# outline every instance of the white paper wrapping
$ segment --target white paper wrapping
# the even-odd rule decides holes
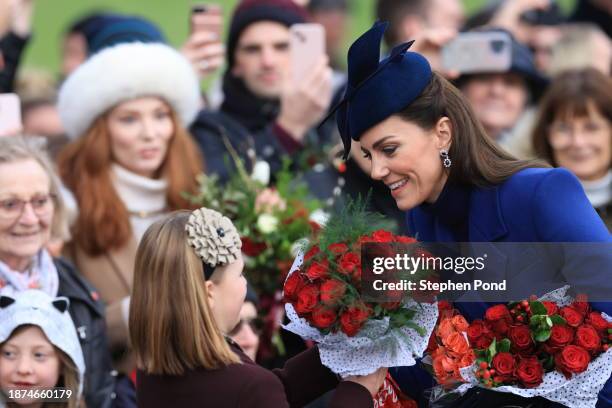
[[[569,381],[560,373],[556,371],[544,374],[543,382],[539,387],[532,389],[525,389],[514,386],[502,386],[489,389],[493,391],[511,393],[525,397],[534,397],[539,396],[563,404],[570,408],[595,408],[597,401],[597,396],[612,373],[612,349],[607,350],[589,364],[587,371],[579,374],[574,374]],[[539,301],[553,301],[562,307],[571,304],[573,300],[571,296],[565,295],[570,286],[565,286],[540,297]],[[473,366],[461,368],[461,374],[468,383],[461,385],[456,391],[462,394],[473,387],[479,385],[478,380],[475,375],[476,362]],[[612,321],[611,317],[602,312],[603,317],[608,321]]]
[[[429,304],[421,304],[411,301],[404,306],[417,311],[413,321],[427,332],[423,337],[412,328],[403,328],[389,329],[389,318],[367,321],[357,335],[350,337],[341,332],[325,335],[321,334],[317,328],[311,326],[306,320],[299,317],[291,304],[287,302],[285,309],[290,322],[282,327],[308,340],[312,340],[318,343],[319,350],[322,364],[343,378],[354,375],[367,375],[382,367],[410,366],[416,364],[416,359],[421,357],[427,347],[429,338],[435,326],[438,316],[438,310],[437,303]],[[303,262],[303,252],[296,257],[289,275],[299,268]]]

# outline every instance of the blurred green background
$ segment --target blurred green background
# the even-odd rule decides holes
[[[62,34],[70,22],[86,13],[96,10],[105,11],[113,11],[144,16],[158,24],[166,35],[172,45],[179,46],[185,41],[188,30],[188,19],[190,6],[199,2],[192,0],[35,0],[34,37],[26,51],[24,62],[24,66],[49,69],[53,72],[58,72],[61,41]],[[348,0],[351,8],[350,14],[351,18],[350,27],[346,37],[347,46],[360,33],[369,27],[373,23],[374,0]],[[228,19],[235,5],[239,0],[208,1],[222,5],[225,18]],[[464,0],[467,13],[472,13],[487,2],[487,0]],[[560,0],[559,2],[565,11],[570,11],[576,0]]]

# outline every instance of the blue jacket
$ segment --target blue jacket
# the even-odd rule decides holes
[[[592,246],[598,250],[612,242],[612,237],[588,200],[577,178],[565,169],[531,168],[517,173],[501,184],[490,188],[461,188],[447,184],[436,203],[422,205],[407,212],[406,217],[409,231],[422,242],[466,242],[491,243],[491,251],[495,250],[493,242],[554,242],[561,243],[594,242],[603,243]],[[590,270],[589,276],[572,274],[573,266],[580,262],[590,262],[591,254],[575,254],[567,258],[560,274],[571,286],[580,286],[586,283],[590,286],[597,285],[607,289],[612,297],[612,249],[606,253],[598,253],[597,258],[605,260],[606,269]],[[415,386],[424,388],[430,385],[423,371],[416,366],[391,370],[401,387],[415,397],[422,390],[414,390]],[[456,307],[470,320],[482,317],[486,309],[491,303],[456,303]],[[598,407],[612,407],[612,378],[600,392]],[[612,315],[612,303],[592,302],[594,309]]]

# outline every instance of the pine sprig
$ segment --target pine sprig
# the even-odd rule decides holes
[[[367,193],[369,194],[363,199],[360,194],[356,199],[348,199],[346,205],[338,212],[332,213],[319,238],[319,244],[321,248],[327,248],[330,244],[342,242],[349,243],[355,243],[362,235],[368,235],[379,229],[388,229],[388,222],[382,214],[372,212],[367,209],[371,193]]]

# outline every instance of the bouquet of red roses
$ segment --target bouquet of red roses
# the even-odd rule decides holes
[[[374,230],[372,220],[358,203],[343,214],[329,220],[315,243],[311,245],[305,254],[297,257],[284,286],[285,309],[290,322],[285,328],[307,339],[318,342],[322,363],[341,376],[369,374],[379,368],[415,364],[415,357],[420,357],[424,351],[437,317],[437,307],[435,303],[417,303],[409,296],[403,296],[398,300],[380,303],[368,302],[363,295],[361,285],[361,246],[367,243],[416,243],[413,238],[395,235],[383,229]]]
[[[570,407],[595,407],[598,393],[612,373],[612,354],[609,350],[612,334],[612,319],[605,314],[592,310],[586,298],[578,296],[575,300],[566,295],[567,286],[550,293],[539,299],[534,298],[508,304],[495,305],[487,309],[484,320],[474,320],[465,331],[476,356],[476,361],[472,367],[462,370],[463,376],[473,385],[477,384],[500,392],[509,392],[526,397],[540,396]]]

